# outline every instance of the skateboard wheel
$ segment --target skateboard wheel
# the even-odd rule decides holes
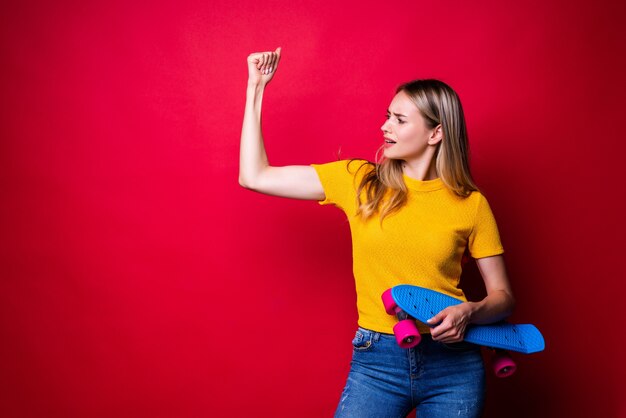
[[[515,372],[517,367],[515,363],[507,352],[503,350],[496,350],[492,357],[492,365],[494,372],[497,377],[502,378],[507,377],[511,375]]]
[[[397,305],[393,298],[391,293],[391,289],[387,289],[382,295],[382,300],[387,314],[391,315],[395,315],[396,311],[395,310],[397,306]]]
[[[411,348],[419,344],[421,340],[421,336],[417,328],[414,320],[407,319],[398,322],[393,328],[395,337],[397,342],[399,346],[406,349]]]

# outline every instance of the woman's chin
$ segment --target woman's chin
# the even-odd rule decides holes
[[[389,148],[387,148],[383,150],[383,156],[387,159],[396,159],[397,157],[396,153],[392,152]]]

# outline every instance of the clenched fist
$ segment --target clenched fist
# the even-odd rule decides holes
[[[247,59],[249,75],[248,83],[262,85],[266,85],[273,78],[280,60],[281,48],[279,47],[273,52],[258,52],[250,54]]]

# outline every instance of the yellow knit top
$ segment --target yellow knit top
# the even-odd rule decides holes
[[[461,260],[466,248],[474,259],[504,253],[495,219],[487,201],[480,192],[473,192],[466,198],[460,197],[448,189],[440,178],[422,181],[403,176],[409,191],[407,204],[399,211],[387,216],[381,226],[378,213],[365,222],[356,216],[356,190],[367,169],[357,170],[366,160],[357,160],[348,165],[349,159],[323,164],[312,164],[320,179],[326,196],[319,204],[323,205],[332,204],[344,211],[348,218],[351,232],[353,255],[353,272],[356,285],[358,317],[359,326],[379,332],[391,334],[398,319],[386,314],[381,299],[382,293],[388,288],[401,284],[411,284],[435,290],[466,301],[464,293],[458,286],[462,269]],[[417,324],[421,333],[429,333],[429,327]],[[361,202],[365,202],[365,195],[362,191]]]

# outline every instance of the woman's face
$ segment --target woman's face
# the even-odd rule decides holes
[[[400,90],[393,99],[387,112],[387,119],[381,128],[385,137],[384,152],[384,156],[389,159],[414,160],[422,157],[427,148],[438,143],[441,137],[441,129],[433,129],[429,130],[426,125],[425,120],[407,94]]]

